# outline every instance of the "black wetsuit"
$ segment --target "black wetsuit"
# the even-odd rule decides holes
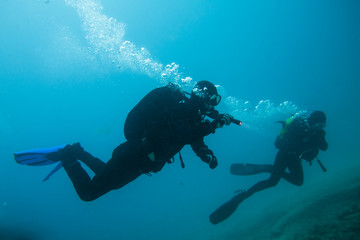
[[[272,174],[269,179],[257,183],[250,188],[247,192],[249,196],[256,192],[260,191],[267,188],[275,186],[279,181],[282,178],[295,185],[302,186],[304,178],[303,174],[302,159],[309,161],[311,161],[318,155],[319,149],[325,151],[329,147],[325,139],[325,131],[322,129],[313,129],[309,127],[304,116],[298,116],[290,124],[286,125],[274,143],[279,150],[277,154],[273,165],[264,165],[264,171],[268,171]],[[286,171],[287,168],[289,172]]]
[[[114,189],[118,189],[131,182],[144,173],[157,172],[179,152],[186,144],[190,144],[194,152],[200,157],[205,153],[211,152],[204,143],[203,137],[215,132],[215,126],[204,118],[197,107],[193,105],[191,101],[175,86],[171,85],[155,89],[146,95],[132,110],[128,115],[125,125],[125,137],[128,139],[114,150],[111,158],[106,164],[85,151],[75,158],[81,161],[87,165],[95,172],[95,176],[91,179],[87,173],[75,159],[68,159],[62,163],[74,186],[80,198],[85,201],[91,201]]]

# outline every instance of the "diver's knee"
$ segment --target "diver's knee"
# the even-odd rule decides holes
[[[89,194],[83,194],[79,195],[79,196],[82,201],[89,202],[94,200],[98,198],[96,197],[95,197]]]
[[[100,195],[98,194],[94,194],[94,192],[89,186],[88,188],[80,189],[82,190],[77,190],[77,193],[79,197],[82,201],[87,202],[93,201],[100,197]]]
[[[278,181],[270,181],[269,184],[270,187],[273,187],[277,185],[278,183]]]
[[[266,183],[267,185],[267,187],[272,187],[276,186],[279,181],[278,181],[275,179],[268,179]]]
[[[271,177],[268,179],[268,183],[269,187],[273,187],[277,185],[280,180],[280,178],[275,177]]]
[[[294,185],[298,186],[302,186],[304,182],[304,181],[305,180],[301,179],[296,181],[295,180]]]

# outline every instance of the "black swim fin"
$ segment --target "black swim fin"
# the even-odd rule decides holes
[[[238,164],[232,164],[230,168],[230,173],[234,175],[244,175],[242,176],[250,175],[267,172],[271,172],[273,168],[273,165],[267,164],[253,164],[242,163]]]
[[[225,203],[212,213],[209,217],[210,222],[215,225],[225,220],[233,214],[239,205],[243,200],[249,196],[247,192],[243,192],[233,197],[232,199]]]

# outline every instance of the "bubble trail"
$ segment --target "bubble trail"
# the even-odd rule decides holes
[[[158,62],[152,58],[150,52],[144,47],[140,48],[130,41],[124,39],[125,33],[126,25],[117,21],[117,20],[102,13],[103,8],[99,0],[65,0],[65,4],[76,9],[82,23],[82,28],[86,34],[86,38],[90,45],[90,49],[94,54],[99,55],[104,62],[108,61],[109,63],[114,64],[117,68],[128,69],[145,74],[159,82],[163,85],[169,82],[175,83],[188,91],[195,83],[192,78],[188,76],[184,77],[179,65],[175,63],[164,65]],[[231,114],[245,122],[244,126],[250,126],[245,123],[253,125],[261,126],[272,120],[277,120],[285,118],[299,110],[297,106],[289,101],[285,101],[277,105],[268,100],[261,100],[255,106],[250,103],[231,96],[227,96],[226,92],[221,86],[217,86],[221,93],[224,99],[221,107]]]

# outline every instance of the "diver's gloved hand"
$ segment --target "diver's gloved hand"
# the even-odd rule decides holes
[[[201,160],[209,164],[209,166],[211,169],[215,169],[218,165],[217,159],[211,150],[207,149],[208,150],[204,151],[202,155],[200,156]]]
[[[231,121],[235,118],[231,115],[229,114],[220,114],[214,119],[213,123],[216,128],[220,128],[224,126],[225,125],[230,125]]]
[[[211,169],[215,169],[218,165],[218,163],[217,158],[213,155],[211,155],[211,158],[208,164],[209,164],[209,166]]]

